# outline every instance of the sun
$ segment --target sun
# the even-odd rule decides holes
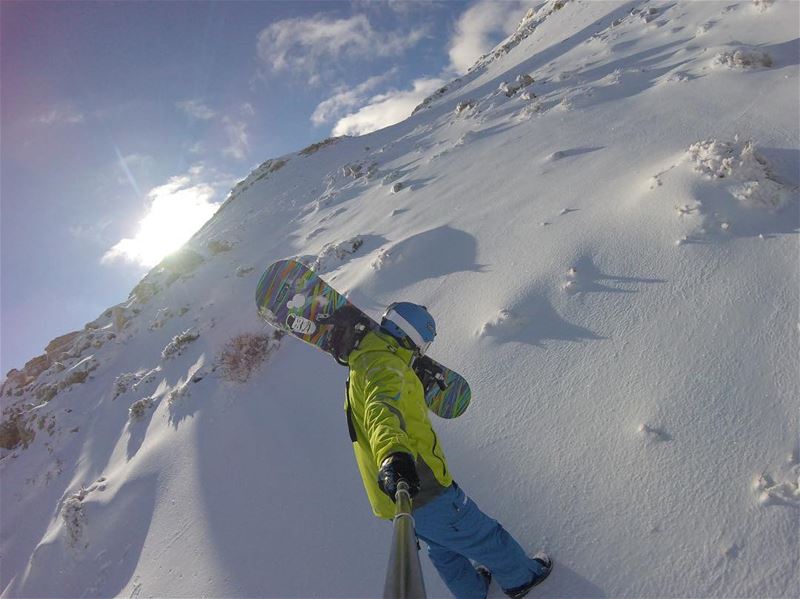
[[[123,239],[113,246],[103,257],[103,262],[110,262],[122,259],[149,267],[155,266],[166,256],[179,248],[216,212],[221,204],[212,202],[215,192],[211,186],[203,183],[193,183],[188,176],[173,177],[168,183],[151,190],[148,194],[150,202],[146,215],[139,221],[139,227],[135,237]]]

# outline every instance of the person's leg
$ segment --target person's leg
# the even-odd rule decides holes
[[[418,534],[451,551],[483,565],[490,570],[494,578],[503,589],[513,589],[527,584],[534,578],[545,574],[546,568],[526,555],[521,546],[497,521],[484,514],[472,500],[465,495],[455,483],[449,490],[432,502],[414,511]]]
[[[428,545],[428,556],[451,593],[458,599],[485,599],[488,591],[487,580],[479,574],[467,558],[442,546],[437,543],[422,536],[418,535],[421,540]]]

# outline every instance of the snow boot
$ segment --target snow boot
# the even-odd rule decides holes
[[[528,594],[531,589],[545,580],[549,575],[552,570],[553,565],[552,561],[547,554],[543,552],[539,552],[532,558],[546,569],[543,573],[534,577],[529,583],[510,589],[503,589],[505,594],[512,599],[520,599]]]
[[[492,575],[490,571],[486,567],[479,565],[475,568],[478,573],[483,579],[486,584],[487,593],[491,583]]]

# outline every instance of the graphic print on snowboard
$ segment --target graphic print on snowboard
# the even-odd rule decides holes
[[[314,271],[296,260],[287,259],[279,261],[269,266],[261,276],[256,291],[256,304],[260,315],[267,323],[331,354],[338,362],[346,364],[340,345],[359,330],[379,330],[379,325],[318,276]],[[442,418],[454,418],[465,412],[471,400],[471,392],[468,384],[462,376],[425,355],[415,367],[425,388],[426,403],[433,412]]]

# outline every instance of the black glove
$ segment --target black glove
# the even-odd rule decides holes
[[[409,493],[412,498],[418,493],[420,486],[419,478],[417,474],[414,460],[412,455],[404,452],[400,452],[392,454],[384,460],[378,474],[378,483],[381,490],[394,500],[398,484],[400,480],[404,480],[409,486]]]

